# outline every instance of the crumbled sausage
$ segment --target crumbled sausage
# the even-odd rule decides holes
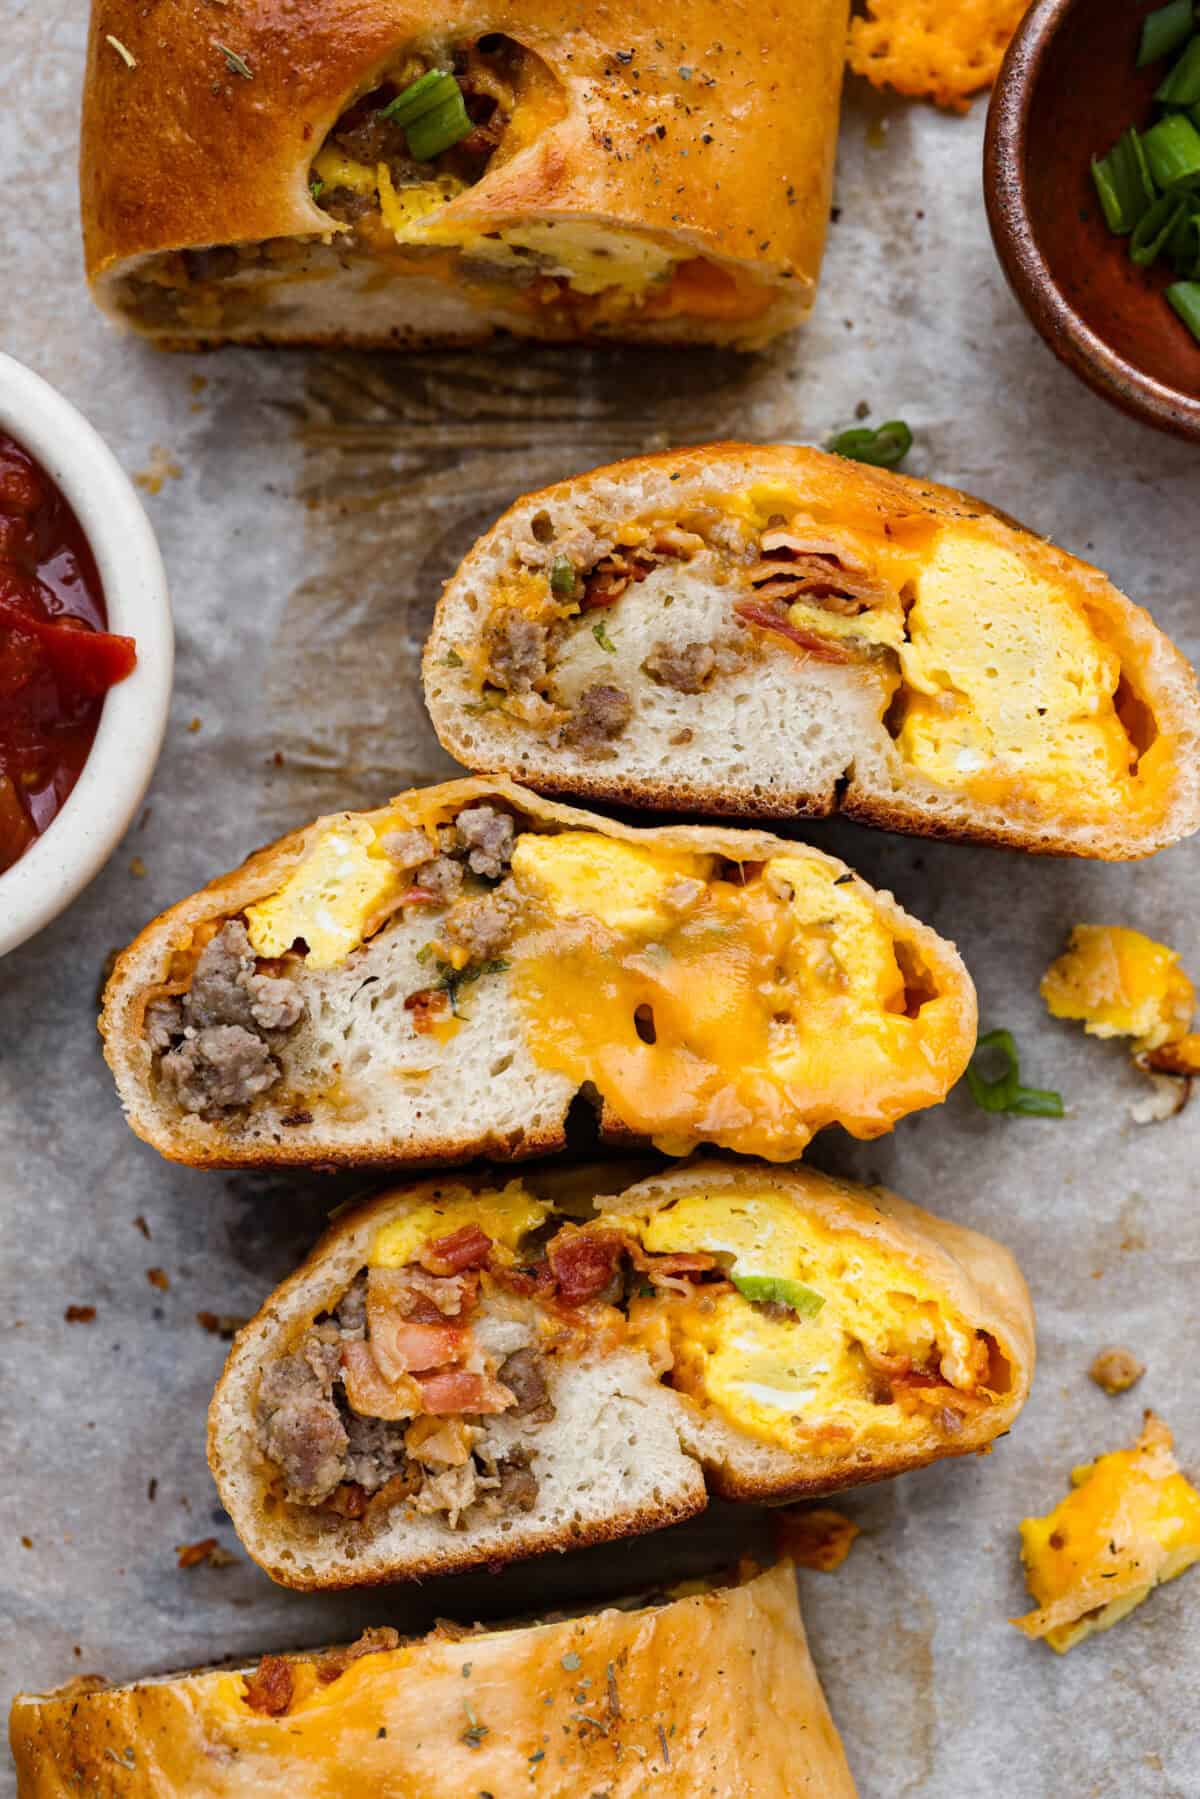
[[[328,1497],[345,1477],[349,1437],[329,1388],[315,1372],[303,1353],[285,1357],[268,1365],[261,1378],[258,1399],[258,1441],[264,1453],[281,1468],[288,1499],[301,1504],[318,1504]]]
[[[633,714],[633,706],[628,694],[618,687],[603,683],[595,683],[585,688],[581,693],[571,716],[561,730],[561,740],[586,752],[604,749],[623,732]]]
[[[178,998],[166,997],[151,1000],[147,1005],[145,1013],[145,1031],[152,1053],[162,1053],[169,1049],[173,1041],[182,1034],[184,1027],[182,1002]]]
[[[658,641],[642,665],[652,678],[664,685],[688,694],[700,693],[716,667],[716,653],[711,644],[693,641],[681,647],[673,646],[664,641]]]
[[[528,1512],[535,1507],[538,1496],[538,1483],[531,1469],[522,1462],[513,1459],[499,1464],[499,1485],[496,1496],[501,1510],[518,1510]]]
[[[461,863],[446,855],[439,855],[419,867],[413,874],[414,885],[427,894],[438,904],[448,904],[456,897],[462,885],[464,873]]]
[[[380,848],[401,870],[415,868],[430,859],[430,841],[425,831],[415,828],[411,828],[387,833],[380,840]]]
[[[1099,1353],[1094,1359],[1089,1369],[1090,1378],[1106,1392],[1113,1396],[1126,1391],[1136,1383],[1145,1372],[1145,1365],[1128,1349],[1121,1347],[1110,1347]]]
[[[442,936],[467,951],[473,961],[486,961],[496,958],[508,943],[513,930],[517,909],[513,898],[502,889],[497,889],[494,893],[460,901],[449,911],[442,927]]]
[[[497,613],[488,630],[488,678],[494,685],[512,693],[528,692],[536,681],[544,677],[547,671],[547,626],[515,608],[506,608]]]
[[[457,838],[466,851],[466,861],[471,871],[481,877],[497,878],[503,874],[511,859],[515,837],[515,826],[511,815],[487,803],[465,807],[458,815],[456,822]]]
[[[375,209],[375,201],[373,196],[342,185],[337,185],[323,190],[318,197],[321,209],[341,223],[353,225]]]
[[[374,1494],[397,1475],[405,1472],[407,1463],[404,1441],[406,1424],[363,1416],[350,1412],[345,1420],[347,1443],[345,1458],[345,1478],[361,1487],[369,1494]]]
[[[546,1421],[555,1415],[555,1408],[550,1400],[541,1359],[533,1348],[526,1347],[518,1350],[507,1357],[498,1369],[498,1379],[514,1394],[517,1403],[512,1415],[534,1417],[539,1421]]]
[[[210,248],[183,251],[183,260],[189,280],[198,285],[227,279],[236,274],[242,265],[237,248],[232,246],[218,246]]]
[[[386,161],[394,173],[408,171],[420,176],[421,171],[409,156],[404,129],[393,119],[383,117],[383,106],[368,109],[365,105],[348,109],[337,122],[330,134],[331,141],[351,160],[372,165]]]
[[[182,1109],[190,1113],[203,1115],[240,1106],[269,1090],[280,1079],[281,1069],[262,1038],[239,1026],[222,1025],[204,1029],[164,1056],[160,1066],[161,1077]]]

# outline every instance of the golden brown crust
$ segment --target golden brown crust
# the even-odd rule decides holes
[[[247,1669],[212,1670],[131,1686],[16,1697],[9,1724],[20,1799],[66,1799],[83,1791],[108,1799],[248,1799],[271,1790],[293,1799],[378,1799],[463,1799],[484,1790],[502,1796],[535,1789],[542,1799],[573,1799],[600,1790],[611,1799],[636,1799],[649,1790],[663,1798],[854,1799],[854,1784],[808,1652],[791,1563],[784,1561],[766,1574],[650,1608],[602,1611],[549,1624],[495,1629],[457,1641],[438,1636],[360,1656],[329,1684],[314,1683],[307,1656],[291,1657],[292,1702],[278,1717],[251,1710],[245,1702]]]
[[[497,1551],[444,1530],[436,1547],[399,1537],[381,1550],[340,1555],[336,1541],[319,1566],[306,1528],[310,1521],[272,1497],[273,1473],[255,1444],[252,1411],[260,1370],[286,1350],[317,1313],[331,1309],[366,1260],[378,1229],[426,1202],[442,1183],[430,1181],[383,1192],[337,1217],[301,1266],[276,1289],[236,1339],[213,1397],[208,1426],[208,1460],[221,1497],[248,1552],[276,1581],[308,1589],[412,1579],[650,1531],[705,1509],[704,1484],[721,1498],[778,1504],[877,1482],[951,1456],[982,1452],[1010,1428],[1029,1394],[1036,1358],[1034,1319],[1029,1292],[1011,1253],[990,1238],[924,1211],[884,1189],[863,1189],[809,1169],[703,1157],[630,1184],[618,1165],[581,1167],[565,1175],[575,1207],[584,1196],[604,1209],[649,1211],[699,1187],[745,1197],[765,1189],[795,1200],[823,1227],[852,1233],[865,1244],[893,1255],[941,1296],[949,1310],[993,1338],[1011,1373],[1008,1391],[949,1435],[931,1421],[895,1446],[816,1442],[792,1451],[769,1449],[722,1421],[716,1426],[664,1388],[663,1404],[686,1406],[679,1428],[688,1453],[703,1464],[703,1479],[688,1498],[672,1492],[650,1507],[634,1496],[620,1509],[575,1518],[569,1532],[533,1534],[517,1520]],[[547,1199],[556,1191],[534,1174],[530,1188]],[[465,1183],[475,1188],[495,1184],[478,1174]]]
[[[615,14],[582,13],[566,0],[524,0],[508,10],[471,0],[455,11],[405,0],[226,0],[217,18],[207,0],[94,0],[85,88],[80,182],[87,270],[94,287],[146,256],[182,248],[328,234],[333,224],[309,196],[310,160],[344,108],[405,45],[448,34],[464,40],[503,30],[541,57],[563,88],[565,116],[453,203],[457,216],[483,229],[525,218],[589,218],[670,238],[692,252],[752,265],[806,304],[816,279],[827,221],[844,46],[845,0],[812,0],[785,10],[773,0],[630,0]],[[228,65],[223,44],[251,71],[249,80]],[[345,336],[360,342],[349,317]]]
[[[468,553],[440,596],[422,664],[428,707],[443,748],[476,768],[518,779],[540,791],[607,804],[763,820],[840,813],[866,824],[929,837],[990,843],[1039,853],[1121,860],[1145,856],[1195,830],[1200,822],[1200,701],[1194,671],[1145,610],[1115,588],[1105,575],[971,494],[797,445],[758,445],[721,441],[625,459],[518,498]],[[978,520],[1001,544],[1019,554],[1035,577],[1068,582],[1085,607],[1102,620],[1127,674],[1140,683],[1158,725],[1155,754],[1170,772],[1146,812],[1080,825],[1037,804],[984,805],[915,780],[908,792],[903,778],[881,783],[852,762],[840,784],[819,792],[761,781],[630,773],[617,741],[610,756],[586,766],[521,754],[523,740],[474,718],[466,729],[455,700],[468,675],[447,677],[440,662],[450,639],[464,643],[486,623],[492,573],[508,544],[528,531],[529,518],[548,507],[603,534],[640,513],[629,497],[641,493],[645,511],[696,506],[724,491],[769,480],[786,480],[821,516],[883,531],[914,518]],[[475,591],[483,601],[466,622],[458,595]]]
[[[448,1137],[427,1131],[417,1140],[365,1133],[351,1145],[279,1133],[271,1143],[236,1142],[229,1132],[204,1126],[183,1114],[171,1122],[162,1115],[152,1092],[152,1054],[143,1028],[146,999],[166,980],[174,953],[187,949],[198,926],[235,915],[274,892],[333,818],[326,816],[251,855],[241,866],[154,918],[118,957],[105,991],[98,1028],[131,1128],[169,1159],[195,1166],[299,1166],[321,1161],[345,1167],[426,1167],[456,1163],[482,1156],[518,1160],[563,1148],[569,1096],[563,1101],[560,1117],[501,1136],[489,1131],[485,1118],[469,1136]],[[870,888],[835,858],[764,832],[720,826],[666,825],[649,831],[542,798],[508,780],[468,778],[397,796],[392,806],[419,799],[423,805],[453,804],[456,809],[480,798],[499,797],[519,818],[595,831],[617,838],[759,861],[778,854],[815,856],[849,874],[891,928],[916,948],[952,1009],[965,1063],[975,1030],[975,998],[970,979],[953,946],[905,913],[890,894]],[[632,1142],[630,1131],[606,1104],[599,1129],[605,1142]]]

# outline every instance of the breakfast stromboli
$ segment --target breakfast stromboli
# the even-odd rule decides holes
[[[642,1532],[702,1511],[709,1489],[726,1498],[775,1501],[829,1492],[986,1447],[1011,1426],[1027,1395],[1033,1367],[1033,1321],[1027,1292],[1012,1257],[994,1241],[930,1215],[885,1191],[857,1188],[802,1168],[700,1160],[619,1188],[619,1169],[594,1168],[505,1182],[439,1180],[393,1191],[338,1219],[302,1268],[275,1292],[237,1339],[210,1410],[209,1457],[221,1497],[247,1550],[277,1581],[304,1588],[408,1578]]]
[[[520,499],[477,544],[445,588],[423,661],[427,706],[444,747],[473,768],[503,773],[542,790],[632,805],[766,818],[837,811],[890,828],[1110,859],[1141,857],[1194,830],[1200,820],[1200,702],[1192,669],[1148,617],[1100,574],[960,493],[801,447],[720,444],[630,459]]]
[[[595,1101],[605,1137],[641,1137],[676,1155],[707,1142],[784,1161],[799,1153],[816,1130],[836,1121],[860,1138],[881,1135],[909,1111],[938,1103],[962,1072],[975,1040],[975,990],[954,948],[830,856],[764,833],[714,825],[638,829],[542,799],[504,781],[461,780],[404,794],[376,812],[335,814],[283,839],[157,918],[116,962],[100,1020],[108,1054],[132,1127],[169,1157],[199,1165],[321,1162],[395,1164],[534,1154],[564,1146],[568,1111],[578,1094]]]
[[[574,1799],[602,1792],[610,1799],[640,1799],[650,1782],[657,1799],[694,1799],[698,1793],[753,1794],[755,1799],[854,1799],[855,1787],[808,1650],[792,1565],[784,1559],[765,1574],[748,1567],[732,1582],[691,1582],[681,1591],[617,1601],[598,1611],[472,1629],[444,1621],[423,1638],[404,1638],[391,1626],[370,1628],[355,1644],[121,1685],[85,1678],[56,1693],[18,1694],[9,1723],[21,1799],[60,1799],[85,1791],[114,1799],[333,1799],[449,1799],[534,1792],[541,1799]]]
[[[149,15],[136,0],[95,0],[85,90],[82,173],[86,265],[102,307],[165,347],[228,341],[366,344],[480,341],[500,328],[531,337],[760,343],[801,320],[812,303],[829,212],[847,7],[844,0],[802,0],[781,32],[775,8],[757,0],[732,11],[717,0],[628,0],[617,16],[583,16],[560,0],[523,0],[503,12],[476,0],[456,11],[396,0],[324,0],[295,11],[274,0],[226,0],[218,22],[188,0],[162,0]]]

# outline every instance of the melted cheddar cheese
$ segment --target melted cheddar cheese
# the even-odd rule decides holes
[[[552,1209],[548,1203],[535,1199],[518,1179],[498,1191],[475,1192],[465,1187],[448,1187],[437,1196],[384,1226],[375,1236],[368,1255],[369,1266],[385,1268],[403,1267],[417,1259],[426,1243],[449,1236],[468,1225],[477,1225],[508,1258],[514,1256],[524,1239],[543,1223]]]
[[[723,877],[709,872],[708,859],[566,831],[520,838],[513,859],[513,877],[531,915],[512,973],[529,1046],[538,1063],[595,1085],[623,1123],[670,1153],[683,1153],[704,1140],[778,1160],[799,1154],[816,1129],[836,1120],[858,1136],[879,1135],[907,1110],[939,1101],[959,1071],[964,1045],[954,1002],[941,994],[925,998],[912,1017],[895,935],[864,891],[832,865],[796,853]]]
[[[717,1255],[735,1280],[764,1276],[801,1284],[820,1299],[819,1309],[804,1316],[754,1305],[738,1291],[690,1297],[634,1299],[630,1312],[631,1330],[658,1351],[668,1339],[674,1386],[754,1438],[791,1451],[824,1437],[883,1445],[912,1433],[913,1415],[878,1399],[879,1381],[866,1354],[935,1371],[949,1384],[974,1395],[989,1364],[977,1334],[946,1304],[930,1281],[903,1259],[849,1229],[833,1230],[811,1218],[791,1199],[766,1189],[759,1192],[697,1192],[649,1214],[606,1213],[604,1221],[627,1231],[653,1253],[701,1251]]]
[[[1041,982],[1041,992],[1051,1016],[1083,1022],[1086,1032],[1104,1038],[1127,1036],[1134,1038],[1137,1051],[1151,1051],[1185,1037],[1195,1008],[1195,992],[1174,950],[1126,927],[1081,924],[1074,927],[1066,951],[1051,964]]]
[[[1143,1601],[1156,1585],[1175,1577],[1200,1557],[1200,1494],[1180,1472],[1172,1452],[1172,1434],[1163,1421],[1147,1411],[1143,1432],[1132,1448],[1111,1453],[1072,1471],[1072,1491],[1048,1515],[1024,1519],[1020,1528],[1027,1585],[1039,1609],[1011,1622],[1032,1638],[1044,1638],[1057,1651],[1063,1653],[1094,1632],[1109,1628]]]

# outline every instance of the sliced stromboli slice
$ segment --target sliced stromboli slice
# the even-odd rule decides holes
[[[614,1168],[578,1169],[568,1191],[528,1179],[427,1182],[384,1194],[342,1218],[237,1338],[209,1412],[209,1461],[223,1501],[248,1552],[277,1580],[295,1587],[340,1586],[410,1578],[645,1532],[702,1511],[709,1495],[771,1503],[830,1492],[987,1447],[1010,1427],[1028,1392],[1034,1360],[1032,1311],[1014,1260],[1000,1245],[879,1191],[856,1188],[806,1169],[709,1160],[682,1166],[613,1191]]]
[[[800,447],[721,444],[631,459],[520,499],[474,547],[444,590],[423,661],[427,706],[444,747],[471,768],[509,775],[541,790],[629,805],[763,818],[834,812],[899,830],[1107,859],[1141,857],[1195,830],[1200,820],[1200,705],[1193,670],[1147,615],[1094,570],[964,494]]]
[[[827,225],[843,61],[847,0],[803,0],[781,33],[775,8],[756,0],[732,12],[716,0],[626,0],[619,14],[582,14],[558,0],[522,0],[502,11],[478,1],[454,11],[387,0],[316,0],[299,11],[272,0],[224,0],[217,24],[190,0],[158,0],[151,18],[137,0],[95,0],[84,94],[81,181],[86,266],[95,297],[107,312],[167,348],[231,342],[385,345],[480,342],[500,330],[535,338],[760,344],[801,320],[812,304]]]
[[[170,1157],[195,1164],[447,1162],[477,1155],[526,1156],[564,1146],[568,1111],[578,1094],[597,1104],[605,1137],[640,1136],[677,1155],[706,1141],[783,1161],[800,1152],[815,1130],[834,1122],[865,1138],[885,1132],[907,1112],[940,1102],[964,1068],[975,1038],[974,988],[953,947],[830,857],[761,832],[686,826],[641,830],[548,802],[508,783],[465,780],[407,793],[375,812],[322,818],[164,913],[117,959],[100,1026],[132,1128]]]
[[[9,1724],[20,1799],[61,1799],[84,1792],[120,1799],[331,1799],[453,1799],[534,1792],[542,1799],[575,1799],[602,1792],[610,1799],[695,1799],[698,1794],[753,1794],[755,1799],[854,1799],[855,1787],[808,1650],[792,1563],[783,1560],[765,1574],[750,1568],[734,1582],[689,1582],[686,1589],[614,1601],[603,1609],[472,1629],[444,1622],[424,1637],[403,1639],[393,1627],[375,1627],[347,1648],[265,1656],[256,1667],[233,1665],[119,1685],[83,1678],[54,1693],[17,1695]]]

